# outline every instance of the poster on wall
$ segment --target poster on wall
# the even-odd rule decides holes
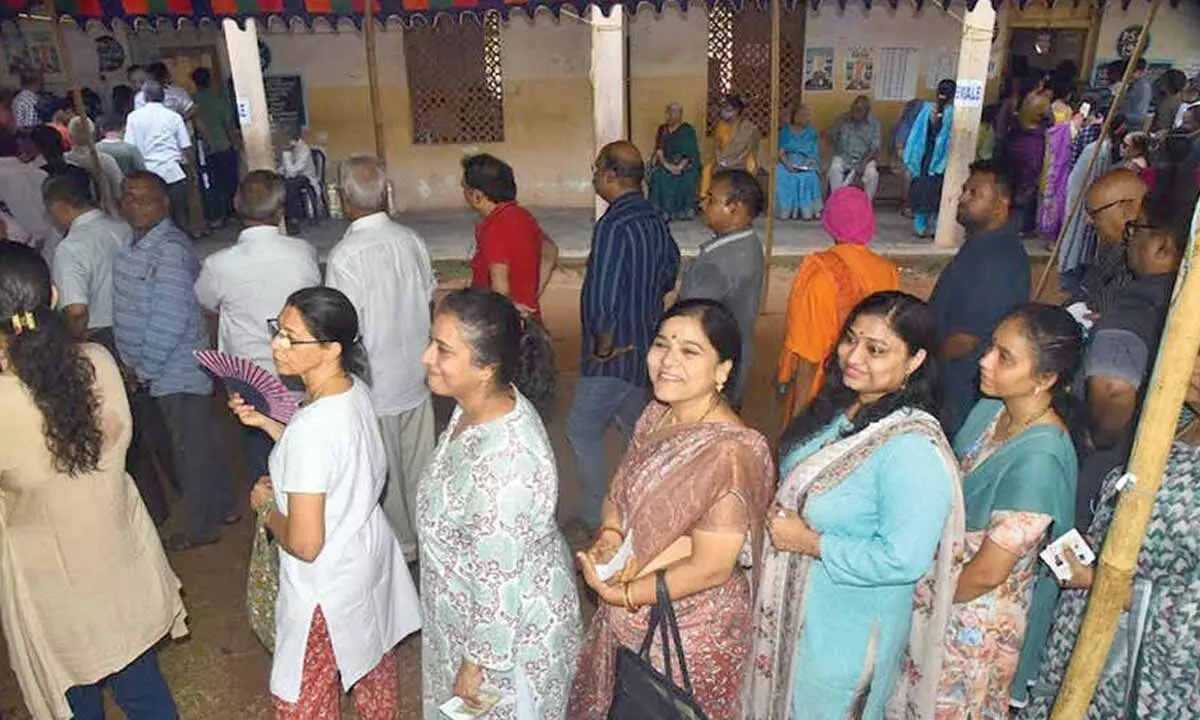
[[[861,92],[869,91],[873,88],[874,70],[874,48],[866,46],[852,46],[848,49],[845,59],[845,67],[844,86],[847,91]]]
[[[926,87],[931,90],[936,90],[938,83],[944,79],[957,79],[958,50],[944,47],[930,48],[928,64],[925,75]]]
[[[920,49],[908,47],[880,47],[878,51],[879,61],[878,76],[874,83],[874,96],[876,100],[905,102],[917,96]]]
[[[28,33],[26,39],[28,57],[33,68],[38,69],[46,76],[56,76],[62,73],[61,65],[58,53],[51,36],[48,32],[37,31]]]
[[[833,71],[834,47],[814,47],[806,49],[805,54],[804,77],[804,89],[808,91],[831,91],[833,87]]]

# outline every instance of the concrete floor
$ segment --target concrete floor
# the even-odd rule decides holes
[[[417,231],[424,238],[432,260],[467,260],[473,251],[476,215],[467,210],[401,212],[396,219]],[[588,256],[592,227],[591,210],[586,208],[530,207],[545,231],[558,244],[562,259],[581,260]],[[877,214],[877,236],[872,247],[885,256],[951,255],[954,250],[933,247],[931,241],[918,239],[912,234],[910,221],[900,216],[894,208],[880,208]],[[827,247],[830,240],[819,222],[776,222],[774,257],[794,257]],[[327,220],[315,226],[303,228],[301,235],[314,244],[323,259],[345,231],[345,221]],[[670,228],[684,255],[694,255],[699,245],[710,238],[710,232],[698,221],[673,223]],[[197,250],[202,257],[235,242],[237,230],[231,226],[198,241]],[[1031,254],[1044,252],[1040,243],[1026,243]],[[765,223],[761,218],[758,224],[760,232]]]

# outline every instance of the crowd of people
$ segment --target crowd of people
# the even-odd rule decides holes
[[[753,166],[755,132],[735,97],[722,108],[721,155],[705,164],[674,106],[649,164],[631,142],[607,144],[592,163],[592,186],[608,208],[595,225],[581,295],[579,376],[563,423],[579,476],[588,545],[573,557],[557,520],[559,469],[545,424],[554,419],[555,361],[540,309],[559,251],[518,197],[514,168],[489,154],[462,160],[463,201],[479,215],[470,287],[441,296],[423,238],[387,214],[387,175],[377,158],[351,157],[339,165],[337,188],[349,225],[322,268],[310,244],[284,232],[290,181],[272,170],[250,172],[232,188],[230,206],[244,225],[235,244],[200,261],[182,224],[190,99],[150,78],[139,84],[119,143],[140,149],[146,169],[123,167],[112,211],[107,174],[88,151],[84,164],[46,173],[5,211],[40,218],[56,242],[0,242],[0,488],[6,499],[0,519],[0,618],[25,704],[36,719],[100,718],[106,686],[129,717],[172,718],[178,713],[154,652],[162,638],[187,633],[181,589],[165,555],[216,543],[247,502],[274,541],[279,560],[269,692],[278,718],[337,717],[344,688],[363,719],[396,718],[400,704],[396,644],[420,630],[422,714],[432,720],[453,696],[495,718],[606,718],[613,700],[618,650],[640,648],[661,591],[673,605],[695,702],[714,720],[912,717],[939,720],[1047,717],[1078,635],[1093,571],[1068,554],[1070,579],[1059,582],[1038,554],[1074,526],[1098,549],[1109,527],[1196,201],[1134,167],[1103,168],[1082,190],[1097,252],[1079,254],[1081,270],[1064,306],[1030,302],[1030,263],[1019,233],[1028,216],[1018,169],[994,158],[973,163],[955,211],[967,237],[925,301],[900,290],[897,266],[871,251],[879,130],[860,101],[841,128],[829,195],[808,186],[794,211],[821,220],[834,246],[806,257],[793,280],[775,383],[783,414],[776,443],[743,422],[765,264],[755,224],[766,202]],[[1197,648],[1195,532],[1200,525],[1194,419],[1176,441],[1121,628],[1092,710],[1099,717],[1185,717],[1199,705]],[[291,383],[301,407],[286,424],[234,393],[227,404],[243,430],[240,452],[229,454],[218,439],[211,380],[193,354],[209,346],[205,312],[217,319],[217,347]],[[941,183],[955,88],[943,81],[936,100],[916,105],[903,153],[914,188]],[[801,105],[783,129],[796,142],[778,160],[793,173],[817,172]],[[696,212],[713,235],[684,266],[668,220]],[[178,482],[183,531],[159,538],[170,511],[163,481]],[[437,438],[431,394],[454,401],[449,426]],[[626,441],[618,467],[608,465],[605,436],[613,424]],[[577,579],[598,607],[584,628]],[[66,135],[95,141],[85,118],[72,118]],[[913,201],[914,220],[931,225],[937,208]],[[992,148],[1000,160],[1022,144],[1009,134]],[[1200,357],[1187,401],[1200,410]],[[1097,137],[1078,153],[1108,153]]]

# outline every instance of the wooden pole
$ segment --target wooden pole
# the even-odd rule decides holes
[[[115,199],[111,197],[105,173],[100,169],[100,162],[94,139],[95,127],[88,117],[80,86],[75,77],[72,59],[62,36],[61,23],[55,0],[46,0],[46,9],[49,14],[53,40],[73,101],[76,114],[86,123],[92,126],[92,138],[88,145],[89,164],[95,186],[97,188],[99,205],[106,212],[112,212],[116,207]]]
[[[258,45],[256,21],[252,18],[246,20],[242,29],[234,19],[227,18],[222,21],[222,26],[233,84],[247,170],[274,170],[276,166],[267,100]],[[324,188],[317,188],[318,192],[323,192]]]
[[[781,59],[781,0],[771,0],[770,103],[768,150],[767,165],[768,169],[767,210],[765,233],[765,258],[760,313],[765,313],[770,285],[770,265],[773,255],[776,206],[776,193],[778,165],[781,100],[780,71]],[[806,5],[800,2],[796,10],[802,24],[806,15]],[[803,59],[803,47],[799,55]],[[803,29],[799,35],[803,36]]]
[[[376,0],[365,0],[364,7],[363,22],[369,95],[374,134],[375,154],[380,163],[386,167],[386,154],[384,140],[383,122],[380,98],[376,52],[376,31],[374,15],[374,4]]]
[[[1116,109],[1127,91],[1138,61],[1141,57],[1147,41],[1150,27],[1156,16],[1162,0],[1152,0],[1146,21],[1143,26],[1132,54],[1127,63],[1121,83],[1112,101],[1110,110],[1106,114],[1099,139],[1100,145],[1097,152],[1092,155],[1086,168],[1086,177],[1090,177],[1097,161],[1104,141],[1108,136],[1114,119],[1117,113]],[[1037,300],[1042,296],[1051,273],[1054,270],[1063,239],[1073,220],[1083,206],[1087,188],[1084,188],[1071,204],[1055,242],[1045,268],[1033,293],[1033,299]]]
[[[1200,313],[1200,241],[1194,235],[1177,277],[1173,302],[1167,321],[1127,471],[1136,478],[1134,484],[1121,495],[1112,525],[1099,558],[1098,569],[1083,624],[1051,716],[1051,720],[1082,720],[1087,712],[1116,631],[1119,617],[1131,588],[1138,555],[1165,469],[1180,412],[1200,349],[1200,323],[1195,322]],[[1192,233],[1200,229],[1200,207],[1194,215]]]

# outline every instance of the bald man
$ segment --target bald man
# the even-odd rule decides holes
[[[1100,177],[1087,192],[1083,211],[1097,232],[1097,245],[1094,258],[1084,266],[1079,288],[1073,295],[1069,304],[1084,302],[1092,313],[1102,315],[1111,307],[1116,296],[1132,277],[1126,262],[1122,239],[1126,223],[1137,219],[1142,210],[1147,188],[1135,172],[1124,169],[1116,169]]]
[[[628,142],[616,142],[603,147],[593,166],[593,185],[596,192],[610,207],[595,225],[582,293],[582,363],[567,424],[567,435],[576,456],[582,484],[582,520],[592,532],[601,526],[601,510],[611,471],[605,452],[605,436],[608,425],[615,421],[627,441],[650,395],[646,356],[662,313],[665,295],[674,288],[679,267],[679,250],[663,217],[641,193],[646,166],[638,149]]]

